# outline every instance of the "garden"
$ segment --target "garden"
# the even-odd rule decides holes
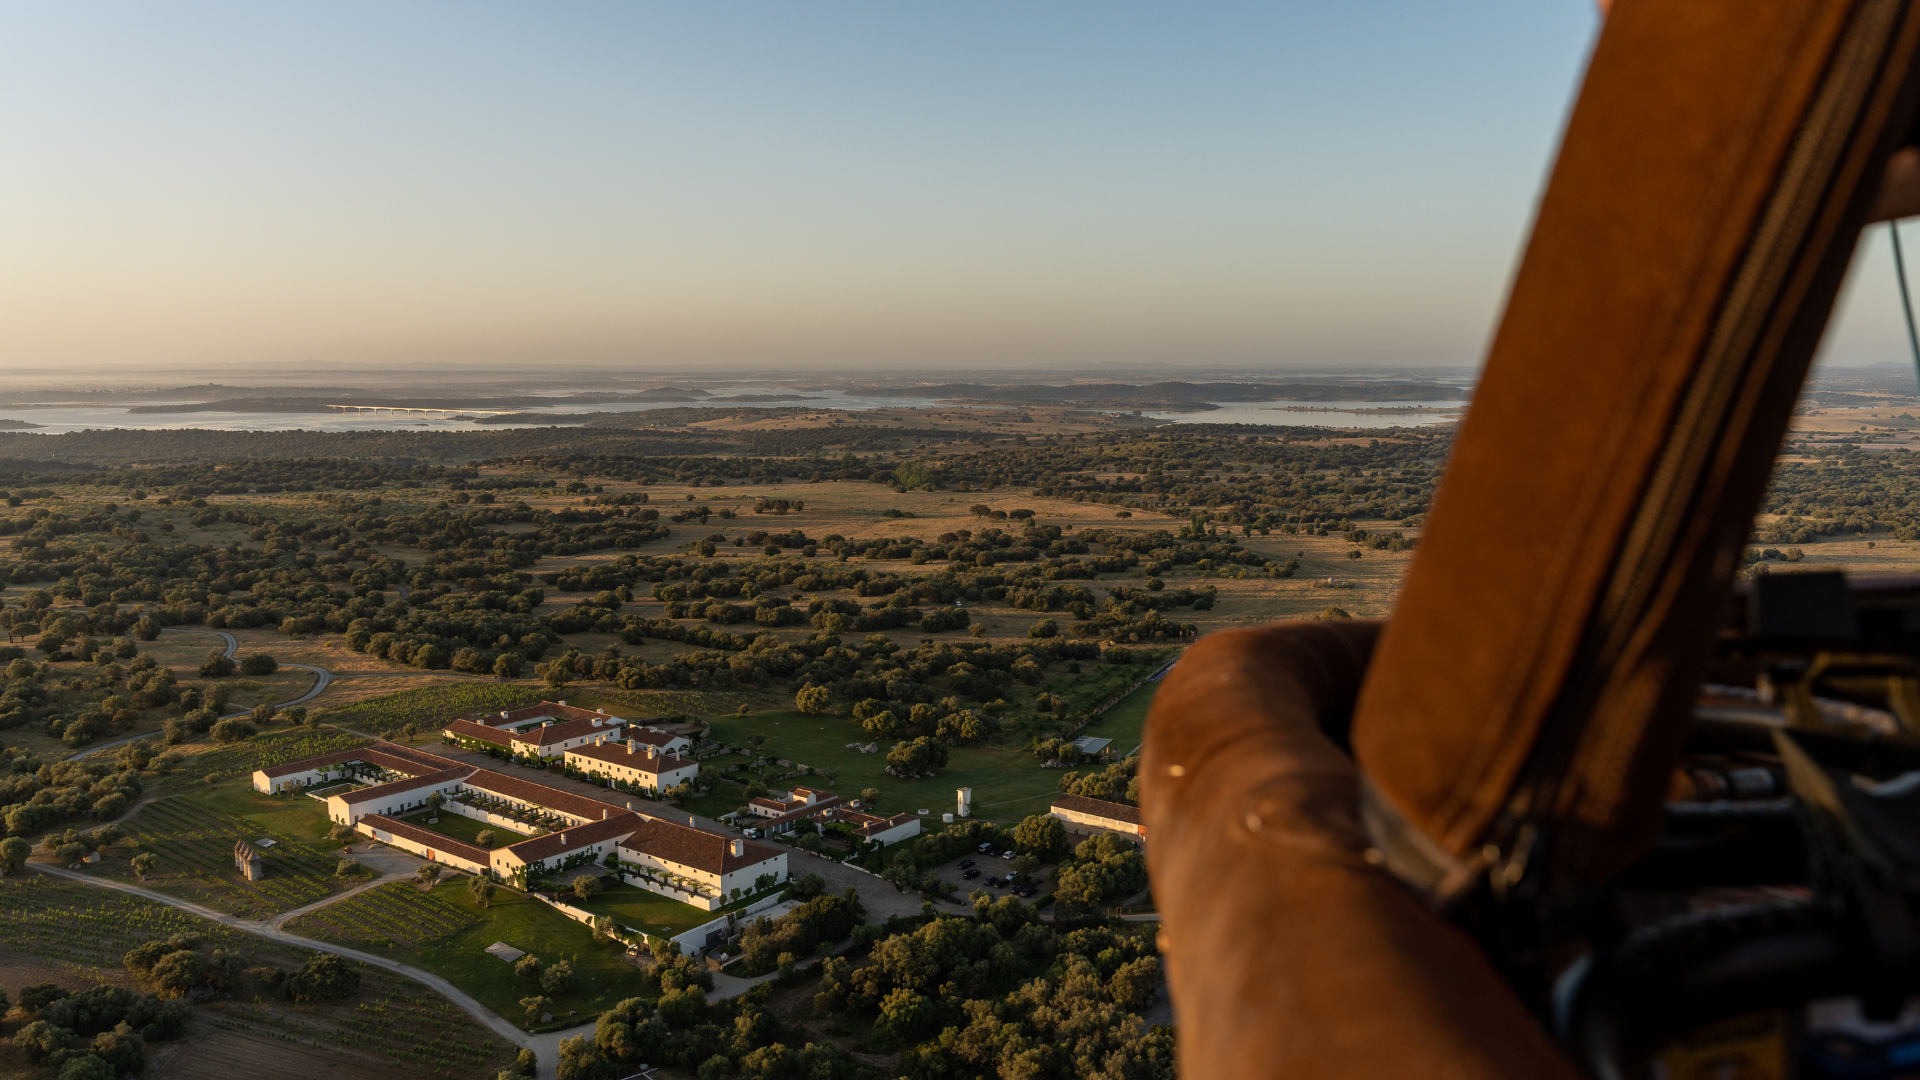
[[[437,815],[437,821],[429,821],[434,815],[428,811],[420,811],[400,818],[409,824],[488,850],[518,842],[527,837],[498,825],[493,825],[444,810]],[[490,842],[482,842],[482,833],[491,833]]]
[[[608,885],[585,901],[563,896],[564,902],[595,914],[610,916],[619,925],[659,937],[673,937],[716,919],[720,913],[703,910],[633,885],[622,883]],[[613,879],[602,879],[603,884]]]

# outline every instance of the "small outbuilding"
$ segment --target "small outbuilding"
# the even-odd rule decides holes
[[[245,879],[251,881],[259,881],[264,877],[263,860],[253,845],[243,840],[235,843],[234,856],[236,868]]]

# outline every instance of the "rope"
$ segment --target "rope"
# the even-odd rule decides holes
[[[1916,325],[1912,301],[1908,284],[1897,221],[1889,222],[1889,228],[1896,271],[1910,345],[1916,365],[1916,372],[1920,375],[1920,329],[1916,329]]]

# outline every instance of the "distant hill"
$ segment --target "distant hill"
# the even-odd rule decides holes
[[[1462,388],[1414,382],[1297,383],[1194,383],[1170,381],[1141,385],[1109,383],[1060,386],[953,383],[919,387],[896,387],[864,391],[870,396],[929,397],[951,401],[1016,404],[1072,404],[1099,407],[1147,408],[1176,405],[1187,406],[1212,402],[1268,401],[1369,401],[1466,400],[1467,394]]]

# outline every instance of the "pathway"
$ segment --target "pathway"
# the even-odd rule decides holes
[[[511,1045],[534,1048],[539,1060],[539,1077],[543,1080],[557,1078],[557,1047],[561,1040],[572,1035],[592,1032],[594,1025],[589,1023],[548,1035],[528,1035],[439,975],[381,956],[288,933],[278,924],[299,913],[353,894],[348,892],[265,921],[245,919],[137,886],[93,877],[50,864],[28,863],[32,870],[90,885],[122,891],[161,903],[235,929],[305,948],[333,953],[403,975],[434,989]]]

